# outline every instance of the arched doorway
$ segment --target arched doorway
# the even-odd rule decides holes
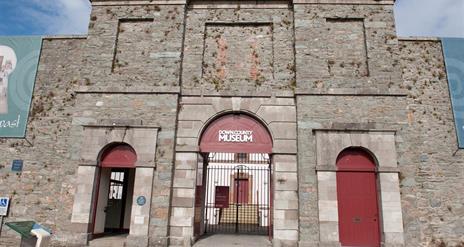
[[[270,133],[263,124],[251,116],[244,114],[228,114],[213,120],[202,133],[200,140],[200,156],[202,160],[199,162],[196,192],[195,215],[195,235],[222,233],[231,233],[265,235],[271,235],[272,231],[272,172],[271,165],[272,139]]]
[[[98,165],[98,178],[96,188],[96,192],[94,195],[94,202],[92,226],[92,238],[103,236],[110,234],[124,234],[129,232],[132,200],[134,187],[135,171],[135,164],[137,157],[134,149],[129,145],[125,143],[113,143],[104,148],[99,156]]]
[[[339,224],[339,237],[342,246],[380,246],[380,236],[378,200],[376,169],[376,163],[373,157],[367,152],[360,148],[348,148],[341,152],[337,159],[337,191]]]

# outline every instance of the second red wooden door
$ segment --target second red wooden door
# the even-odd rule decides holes
[[[339,225],[339,235],[342,246],[380,246],[379,217],[377,198],[377,186],[375,170],[375,164],[368,154],[361,151],[357,152],[352,150],[341,154],[337,162],[339,170],[337,173],[337,191],[338,203]]]
[[[238,188],[237,203],[242,204],[247,204],[248,202],[248,179],[238,179],[236,180]]]

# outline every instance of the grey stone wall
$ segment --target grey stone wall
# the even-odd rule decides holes
[[[85,244],[87,226],[71,223],[71,219],[82,141],[83,125],[99,125],[116,122],[120,125],[158,126],[157,145],[148,241],[150,246],[167,246],[170,235],[174,237],[171,245],[189,244],[191,239],[191,222],[168,221],[177,219],[170,206],[186,208],[172,199],[170,195],[193,198],[193,190],[173,189],[174,165],[177,161],[177,170],[195,170],[198,132],[210,117],[225,111],[246,111],[259,113],[258,108],[262,107],[273,133],[282,137],[277,143],[281,153],[276,156],[275,171],[289,177],[290,189],[282,187],[281,191],[299,191],[292,195],[292,208],[277,209],[290,211],[289,217],[276,214],[275,218],[282,221],[275,227],[283,245],[318,246],[322,232],[319,225],[316,143],[316,131],[387,131],[394,133],[400,182],[405,246],[460,246],[464,243],[463,152],[458,150],[440,42],[430,40],[398,40],[395,33],[391,1],[352,0],[341,3],[337,0],[295,0],[293,5],[280,1],[253,3],[192,1],[187,7],[180,1],[106,1],[94,1],[88,38],[48,38],[44,40],[28,127],[27,139],[0,139],[0,194],[13,197],[8,220],[35,220],[54,230],[52,246],[81,246]],[[18,237],[5,226],[1,232],[0,246],[18,245]],[[10,173],[12,159],[23,159],[25,164],[23,173]],[[187,115],[203,119],[201,123],[177,120]],[[179,209],[177,213],[188,220],[192,217],[192,212]],[[178,105],[180,91],[184,104]]]
[[[398,42],[395,34],[393,14],[393,5],[360,5],[347,3],[342,5],[328,4],[294,4],[295,32],[295,47],[297,87],[296,92],[298,127],[298,155],[300,222],[299,246],[315,246],[321,241],[320,236],[330,234],[313,222],[319,222],[316,168],[316,150],[315,129],[334,130],[380,130],[389,129],[399,131],[406,121],[407,102],[404,93],[399,90],[401,79],[399,62],[395,55],[398,48]]]
[[[13,196],[10,214],[6,221],[23,220],[36,220],[53,230],[53,246],[81,246],[85,244],[87,225],[70,223],[77,182],[77,172],[82,144],[83,125],[96,125],[114,122],[125,125],[159,126],[153,184],[152,203],[150,212],[149,241],[151,246],[165,246],[167,242],[172,167],[174,155],[175,131],[177,112],[177,101],[179,89],[180,60],[184,10],[182,5],[152,5],[116,6],[107,4],[93,7],[88,37],[79,39],[53,38],[44,40],[26,140],[0,139],[2,162],[0,188],[1,194]],[[4,226],[0,246],[11,246],[19,243],[16,234]],[[20,174],[10,173],[12,159],[23,159],[25,163],[24,171]]]
[[[83,134],[81,125],[97,125],[109,122],[122,123],[127,122],[130,128],[132,122],[142,126],[155,126],[160,128],[156,142],[157,145],[154,163],[155,169],[151,199],[151,203],[149,233],[149,239],[150,246],[165,246],[167,243],[168,220],[174,152],[174,141],[177,111],[177,94],[146,94],[140,93],[136,94],[126,93],[87,93],[79,92],[73,120],[76,125],[76,139]]]
[[[341,88],[355,88],[359,90],[379,91],[384,92],[395,89],[400,77],[399,61],[395,55],[398,48],[394,26],[393,5],[361,5],[345,4],[341,5],[321,4],[294,4],[295,24],[295,42],[297,81],[298,89],[312,92],[317,91],[325,91]]]
[[[184,12],[184,5],[157,5],[152,3],[144,4],[125,5],[110,3],[99,5],[94,5],[91,17],[89,33],[86,49],[86,69],[82,74],[81,78],[84,82],[84,86],[79,87],[76,110],[74,121],[79,125],[94,124],[110,121],[133,123],[144,126],[154,126],[159,127],[155,164],[156,168],[153,180],[148,236],[148,242],[150,246],[166,246],[168,242],[168,225],[175,138],[175,130],[177,114],[177,105],[179,89]],[[132,245],[137,245],[137,241],[131,237]],[[76,135],[80,135],[80,131],[75,131]]]
[[[436,40],[410,40],[401,40],[399,53],[404,81],[401,87],[407,90],[408,110],[408,123],[400,142],[396,145],[402,150],[399,154],[399,162],[403,213],[406,242],[410,245],[435,246],[461,246],[464,242],[464,198],[463,194],[464,186],[463,151],[458,149],[455,129],[442,51],[441,43]]]
[[[81,79],[92,89],[106,91],[133,91],[137,90],[142,91],[165,90],[170,87],[179,85],[179,76],[180,70],[184,12],[184,5],[159,5],[147,4],[145,5],[110,5],[94,6],[91,15],[85,60],[88,70],[83,74]]]
[[[330,130],[380,130],[391,129],[399,131],[407,120],[406,103],[406,97],[361,95],[357,96],[333,95],[314,95],[312,96],[297,96],[298,140],[298,161],[299,183],[300,225],[300,246],[315,246],[319,241],[319,234],[325,235],[325,232],[320,232],[319,224],[314,224],[314,222],[319,222],[318,216],[318,207],[316,167],[316,141],[314,131],[319,129]]]
[[[222,5],[201,5],[194,2],[187,14],[186,24],[185,43],[183,62],[183,93],[190,94],[212,93],[234,95],[252,95],[263,91],[268,92],[275,90],[290,90],[295,87],[294,74],[295,69],[293,51],[293,15],[287,4],[280,4],[276,5],[264,4],[261,10],[256,5],[250,4],[256,8],[247,7],[243,8],[238,4]]]
[[[73,201],[76,161],[72,159],[73,153],[70,147],[80,141],[70,135],[72,128],[71,117],[74,112],[72,108],[75,102],[75,95],[74,90],[78,87],[79,72],[82,68],[82,49],[86,39],[44,39],[29,119],[26,139],[0,139],[1,174],[0,185],[1,194],[11,196],[12,200],[9,215],[4,221],[33,220],[53,229],[56,234],[52,242],[56,243],[75,237],[70,233],[69,214]],[[14,246],[18,245],[16,233],[3,226],[0,242],[0,246]],[[11,163],[13,159],[24,159],[23,173],[11,173]]]

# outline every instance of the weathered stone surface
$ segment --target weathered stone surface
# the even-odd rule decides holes
[[[452,246],[463,242],[464,230],[462,226],[464,212],[462,207],[464,200],[461,192],[464,188],[462,181],[464,175],[462,167],[462,151],[458,150],[454,124],[442,51],[440,42],[429,40],[415,41],[411,40],[400,41],[399,54],[403,74],[404,82],[401,86],[408,90],[408,125],[397,146],[401,148],[398,159],[401,172],[399,179],[401,190],[401,203],[403,214],[405,241],[408,245],[437,245],[442,244]],[[441,205],[437,205],[433,200],[439,200]]]
[[[101,149],[110,142],[132,142],[138,155],[139,182],[137,193],[144,194],[150,203],[135,215],[143,217],[141,227],[133,227],[126,246],[190,246],[193,242],[195,193],[200,158],[198,144],[202,131],[211,120],[223,114],[241,112],[253,115],[269,129],[274,141],[273,169],[274,173],[274,246],[339,246],[336,183],[336,158],[343,147],[362,146],[372,151],[379,164],[380,207],[383,215],[382,226],[385,246],[460,246],[464,241],[463,152],[458,150],[440,41],[399,39],[395,36],[392,0],[312,0],[240,2],[214,2],[173,0],[146,1],[94,0],[89,32],[87,37],[46,38],[43,43],[26,139],[0,139],[0,193],[13,198],[7,221],[34,220],[53,230],[52,246],[84,246],[87,242],[95,168]],[[0,246],[18,246],[20,241],[15,233],[3,226],[0,241]],[[12,159],[24,159],[24,171],[17,174],[10,171]]]
[[[364,5],[349,4],[339,5],[312,4],[308,5],[302,4],[295,5],[295,39],[297,79],[297,88],[309,88],[317,90],[329,91],[335,88],[374,88],[386,91],[397,87],[401,80],[399,61],[395,56],[398,50],[397,42],[394,26],[393,6],[389,5],[376,5],[371,0],[372,4]]]
[[[211,8],[201,8],[197,7],[187,13],[187,21],[184,60],[183,61],[183,88],[188,89],[200,87],[205,91],[217,91],[221,93],[245,94],[267,90],[290,89],[295,86],[294,77],[295,68],[294,64],[292,42],[293,22],[292,13],[289,8],[277,9],[270,8],[265,10],[249,8],[232,7],[222,8],[218,6]]]

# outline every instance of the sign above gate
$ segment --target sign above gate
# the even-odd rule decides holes
[[[213,152],[236,153],[272,153],[272,140],[270,135],[266,128],[257,120],[245,114],[229,114],[221,117],[213,121],[206,129],[203,133],[200,143],[200,152]]]
[[[218,136],[219,135],[218,141],[221,142],[253,142],[253,131],[247,130],[219,130]]]

